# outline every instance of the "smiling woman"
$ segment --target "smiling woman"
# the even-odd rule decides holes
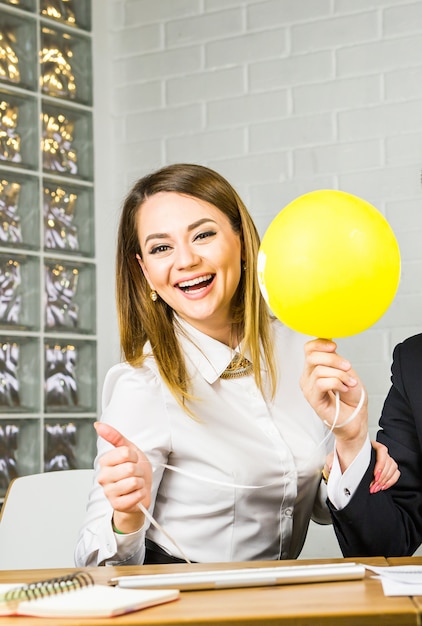
[[[190,400],[184,358],[174,330],[174,313],[191,322],[195,318],[195,327],[232,348],[239,347],[240,342],[252,352],[253,362],[260,362],[259,336],[269,373],[270,388],[275,389],[275,366],[272,352],[268,310],[257,287],[256,271],[259,237],[251,217],[239,196],[228,182],[213,170],[194,164],[174,164],[139,180],[126,198],[121,218],[117,251],[117,288],[119,323],[123,350],[129,363],[137,365],[145,360],[144,343],[148,340],[154,347],[154,355],[161,374],[178,400],[183,403]],[[206,281],[200,290],[187,289],[191,281]],[[261,383],[261,370],[257,367],[255,374],[259,387]],[[157,302],[152,302],[151,295],[155,291],[159,297]],[[250,311],[245,323],[245,310]]]
[[[335,344],[323,340],[305,343],[307,338],[287,328],[271,316],[259,288],[256,266],[260,237],[247,210],[232,186],[219,174],[198,164],[172,164],[139,180],[125,199],[120,222],[117,255],[117,298],[121,343],[126,361],[113,367],[105,377],[102,420],[96,424],[99,451],[95,462],[96,478],[76,550],[77,565],[130,564],[187,560],[205,562],[271,560],[297,557],[304,543],[310,518],[325,524],[331,521],[321,474],[327,453],[331,452],[335,433],[338,445],[349,452],[341,458],[344,479],[354,458],[358,459],[357,483],[362,478],[368,497],[373,468],[367,431],[367,409],[364,403],[351,425],[332,432],[325,424],[334,411],[334,391],[339,393],[341,422],[354,412],[361,396],[362,384],[349,363],[335,353]],[[376,467],[378,485],[389,485],[398,468],[380,447],[380,459]],[[300,378],[307,389],[317,373],[323,373],[309,404],[301,391]]]

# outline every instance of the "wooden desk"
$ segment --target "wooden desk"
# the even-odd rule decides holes
[[[266,626],[407,626],[419,624],[420,604],[409,597],[385,597],[380,582],[367,573],[363,580],[301,584],[245,589],[182,592],[179,600],[116,618],[86,619],[54,619],[54,626],[103,626],[107,625],[176,626],[251,626],[255,625]],[[273,562],[255,562],[242,564],[193,564],[86,568],[94,577],[96,583],[105,583],[114,576],[157,572],[202,570],[212,568],[250,566],[274,566]],[[27,570],[0,571],[0,583],[27,582],[70,573],[71,569]],[[16,626],[40,626],[40,618],[12,618]],[[359,562],[381,566],[389,564],[382,558],[359,559]],[[341,558],[326,560],[300,561],[301,564],[310,563],[340,562]],[[293,564],[298,565],[297,561],[284,561],[283,565]],[[410,561],[395,559],[393,564]],[[47,625],[51,620],[41,620]]]

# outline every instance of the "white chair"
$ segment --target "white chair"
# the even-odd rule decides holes
[[[0,570],[11,569],[28,569],[74,567],[73,555],[78,535],[85,513],[88,496],[94,477],[94,469],[78,469],[49,472],[19,477],[11,482],[7,491],[0,516]]]

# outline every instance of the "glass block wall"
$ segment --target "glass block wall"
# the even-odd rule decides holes
[[[0,504],[10,480],[17,476],[45,471],[90,467],[95,453],[95,434],[91,424],[96,416],[96,271],[94,241],[93,125],[91,12],[90,0],[0,0]]]

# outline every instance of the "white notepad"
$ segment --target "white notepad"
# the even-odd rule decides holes
[[[31,616],[47,618],[52,617],[58,618],[75,617],[112,617],[144,609],[178,599],[181,593],[176,589],[130,589],[112,588],[106,585],[92,585],[76,589],[61,593],[57,592],[43,597],[28,599],[22,593],[22,598],[12,602],[0,601],[0,616]],[[16,590],[16,585],[8,585],[2,584],[0,588],[0,592],[9,592],[12,588]],[[23,584],[22,589],[27,588]]]
[[[120,576],[110,580],[109,584],[125,588],[176,588],[182,590],[214,589],[276,585],[362,579],[366,573],[363,565],[351,562],[333,564],[305,565],[266,567],[200,571],[178,572],[163,574],[153,574]]]

